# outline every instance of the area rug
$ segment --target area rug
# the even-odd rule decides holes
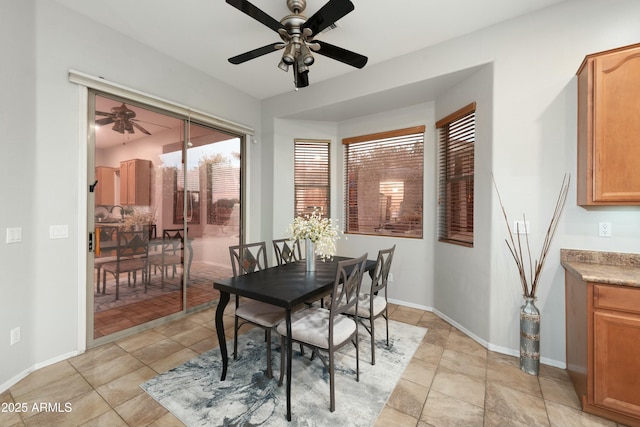
[[[376,366],[370,364],[370,336],[362,329],[360,335],[360,382],[355,381],[355,348],[351,344],[342,348],[336,358],[335,388],[336,392],[336,410],[332,414],[329,409],[329,375],[319,358],[310,359],[308,350],[303,356],[296,345],[292,362],[292,422],[286,421],[286,383],[278,387],[280,355],[279,337],[273,340],[273,364],[274,378],[270,380],[265,375],[266,360],[263,330],[255,328],[239,338],[239,359],[229,361],[226,381],[220,381],[222,366],[220,351],[216,348],[140,385],[148,394],[189,427],[210,426],[372,426],[423,338],[427,329],[393,321],[389,321],[390,341],[388,348],[384,337],[384,321],[376,322]],[[227,343],[230,354],[233,349],[232,341]]]

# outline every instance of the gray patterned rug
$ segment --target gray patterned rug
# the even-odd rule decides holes
[[[295,345],[292,365],[292,422],[286,422],[286,386],[278,387],[280,355],[279,336],[273,340],[273,362],[274,378],[270,381],[264,374],[266,361],[264,335],[261,329],[255,328],[239,338],[239,360],[230,360],[226,381],[220,382],[221,366],[220,350],[216,348],[140,385],[147,393],[188,426],[372,426],[427,331],[423,328],[390,321],[390,347],[386,348],[384,337],[384,321],[377,323],[376,366],[370,364],[370,336],[362,329],[360,333],[360,382],[355,381],[355,348],[351,344],[342,348],[336,358],[336,412],[329,412],[329,375],[318,358],[310,360],[308,350],[303,357]],[[232,341],[227,344],[231,353],[233,346]]]

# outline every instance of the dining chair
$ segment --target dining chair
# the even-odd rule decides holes
[[[329,372],[330,392],[330,411],[335,412],[335,358],[334,353],[348,343],[352,343],[356,350],[356,381],[359,381],[359,358],[357,309],[362,278],[366,263],[367,253],[360,257],[338,262],[329,309],[314,306],[291,314],[291,343],[297,342],[312,349],[312,357],[316,354]],[[277,326],[277,331],[281,336],[281,348],[282,352],[279,385],[283,382],[284,365],[287,330],[286,322],[282,322]],[[345,315],[351,307],[355,307],[356,316],[352,317]]]
[[[386,345],[389,346],[389,333],[388,312],[387,289],[388,277],[396,245],[388,249],[380,250],[378,254],[377,260],[372,277],[371,286],[366,293],[360,293],[358,305],[350,307],[347,311],[346,314],[357,318],[371,336],[371,364],[375,366],[375,349],[376,345],[375,336],[375,319],[381,316],[385,319],[386,325]],[[364,322],[368,320],[368,325]]]
[[[131,273],[133,273],[133,283],[135,288],[137,277],[137,271],[141,272],[143,282],[145,282],[145,292],[148,279],[147,275],[148,269],[148,250],[149,234],[148,230],[138,231],[123,231],[118,229],[117,234],[116,259],[102,264],[103,276],[103,291],[106,285],[106,274],[110,273],[114,276],[116,285],[116,295],[115,299],[119,300],[119,293],[120,273],[128,273],[128,284],[131,285]]]
[[[234,360],[237,359],[238,351],[237,347],[238,341],[238,332],[241,326],[248,323],[259,327],[265,330],[265,340],[267,344],[267,368],[266,373],[268,378],[272,378],[271,353],[271,330],[277,326],[285,317],[285,309],[266,303],[249,299],[241,299],[236,295],[234,327]],[[250,274],[268,268],[266,248],[266,242],[262,242],[230,246],[229,249],[234,277],[245,274]]]
[[[277,262],[279,266],[282,265],[298,261],[302,259],[301,253],[301,249],[299,240],[292,240],[284,238],[285,239],[276,239],[272,241]]]
[[[169,268],[172,267],[172,279],[177,272],[177,266],[184,264],[184,247],[183,228],[177,229],[164,229],[162,239],[160,246],[160,253],[149,256],[149,270],[152,267],[160,269],[162,286],[164,287],[164,281],[168,276]]]

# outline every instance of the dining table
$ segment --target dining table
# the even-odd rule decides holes
[[[291,313],[306,303],[320,298],[331,291],[335,282],[338,262],[353,258],[341,256],[336,256],[324,261],[317,259],[315,271],[306,271],[306,264],[305,260],[272,267],[239,276],[214,280],[213,287],[221,293],[215,316],[215,322],[220,351],[222,358],[222,368],[221,381],[225,380],[228,367],[228,355],[223,318],[224,312],[232,294],[282,307],[286,313],[285,317],[287,332],[286,361],[286,380],[287,420],[291,422],[291,369],[292,353],[291,330]],[[365,264],[365,270],[371,272],[375,267],[376,262],[368,259]]]

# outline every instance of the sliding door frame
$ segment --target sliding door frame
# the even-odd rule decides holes
[[[78,223],[78,266],[78,351],[82,352],[89,348],[119,339],[123,337],[158,325],[186,315],[189,311],[186,305],[186,286],[183,287],[183,302],[181,311],[136,327],[99,338],[94,338],[93,278],[94,274],[93,263],[94,257],[89,248],[89,235],[92,225],[89,216],[93,209],[94,199],[90,195],[89,187],[95,179],[94,173],[95,141],[95,133],[91,127],[95,113],[95,97],[96,93],[128,99],[164,114],[175,116],[185,121],[185,148],[188,141],[188,127],[191,123],[205,126],[237,136],[240,140],[241,159],[240,194],[241,201],[240,220],[241,237],[246,233],[246,214],[248,207],[246,181],[246,162],[247,141],[253,137],[255,131],[247,126],[220,118],[165,99],[148,94],[74,70],[69,71],[69,81],[79,85],[79,110],[80,114],[79,125],[79,181],[87,184],[79,186]]]

